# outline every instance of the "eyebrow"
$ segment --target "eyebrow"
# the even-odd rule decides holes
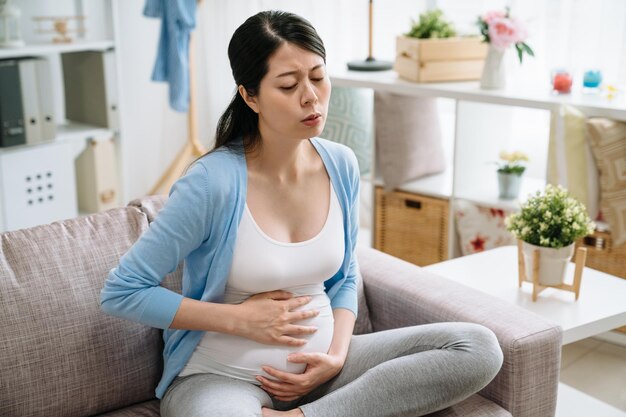
[[[278,78],[286,76],[294,75],[298,73],[300,71],[296,70],[295,71],[291,71],[279,74],[274,78]],[[323,67],[324,64],[318,64],[310,69],[310,71],[313,71],[321,67]]]

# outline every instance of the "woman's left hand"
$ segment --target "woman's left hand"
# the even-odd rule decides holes
[[[339,373],[343,367],[345,359],[335,356],[323,353],[308,353],[298,352],[288,356],[289,362],[307,364],[305,371],[301,374],[296,374],[280,371],[268,366],[261,367],[266,373],[277,379],[277,382],[261,376],[257,376],[257,380],[262,383],[261,388],[280,401],[291,401],[299,398],[303,396],[324,383],[328,381]]]

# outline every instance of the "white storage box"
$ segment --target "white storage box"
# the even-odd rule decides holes
[[[83,212],[99,212],[119,206],[119,192],[115,143],[113,139],[99,141],[89,140],[85,149],[78,157],[75,164],[76,174],[76,183],[79,209]]]
[[[8,149],[0,151],[0,231],[14,230],[78,216],[75,178],[74,157],[70,143],[52,143],[14,149]]]

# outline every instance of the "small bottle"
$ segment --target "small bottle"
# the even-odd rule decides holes
[[[597,70],[587,70],[583,76],[583,93],[590,94],[596,94],[600,92],[600,87],[602,80],[602,75],[601,71]]]
[[[573,83],[573,78],[569,71],[562,69],[555,69],[552,74],[552,83],[553,91],[559,94],[566,94],[571,92],[571,88]]]

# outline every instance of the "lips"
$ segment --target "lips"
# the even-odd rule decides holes
[[[320,113],[313,113],[306,117],[305,119],[301,120],[302,122],[311,121],[316,119],[322,116],[321,115]]]

